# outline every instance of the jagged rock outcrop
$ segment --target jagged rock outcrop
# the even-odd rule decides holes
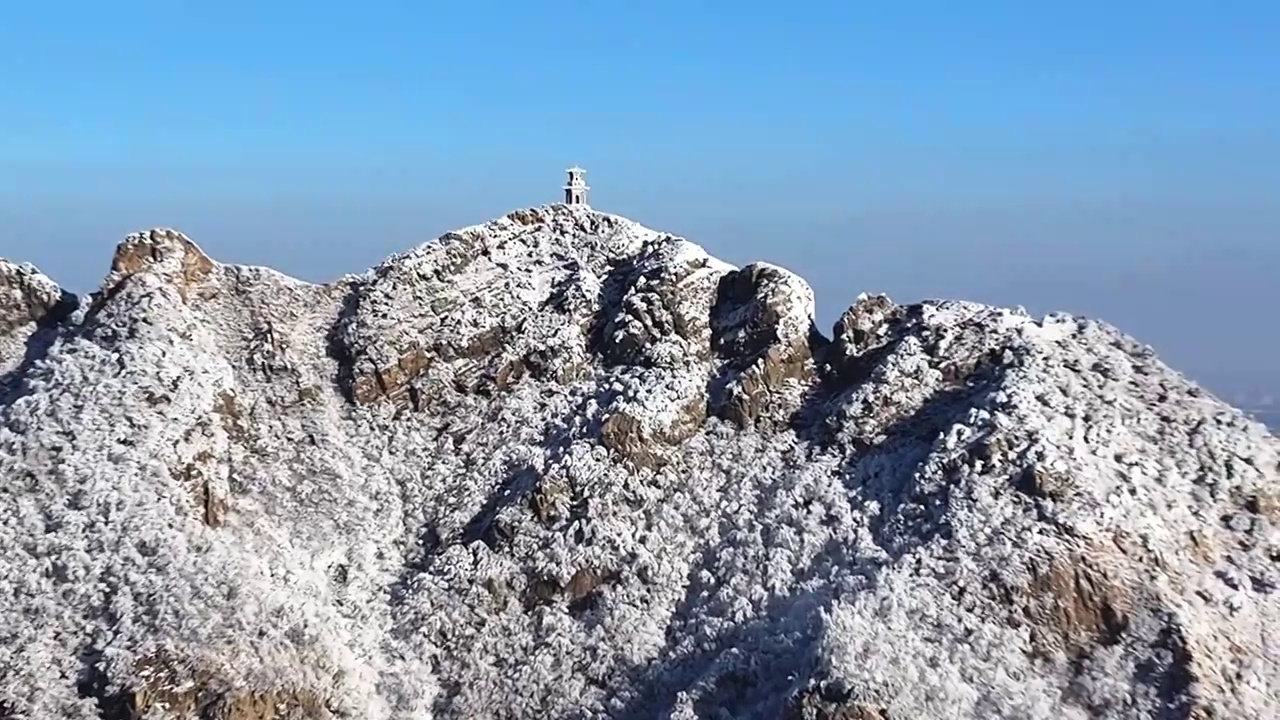
[[[581,207],[552,206],[518,211],[390,258],[372,271],[316,286],[265,269],[217,264],[180,232],[159,229],[125,239],[99,292],[75,299],[30,267],[0,262],[0,483],[0,718],[651,718],[1270,718],[1280,713],[1279,440],[1162,364],[1149,350],[1104,323],[944,301],[900,305],[881,295],[861,295],[826,337],[813,324],[813,293],[799,277],[768,263],[731,268],[685,240]]]
[[[18,378],[10,376],[24,363],[31,360],[42,351],[49,336],[48,328],[55,326],[76,309],[78,302],[75,296],[61,290],[58,285],[29,264],[16,264],[0,258],[0,380],[6,385]]]

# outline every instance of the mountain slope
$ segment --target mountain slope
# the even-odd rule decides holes
[[[583,207],[547,206],[459,231],[329,285],[306,284],[266,269],[217,264],[180,233],[160,229],[125,239],[99,292],[74,299],[30,266],[0,265],[0,370],[4,371],[0,452],[0,717],[423,718],[427,717],[1262,718],[1279,714],[1280,603],[1277,599],[1280,441],[1187,381],[1130,338],[1099,322],[941,301],[898,306],[882,296],[861,296],[826,337],[813,328],[813,294],[800,278],[767,263],[733,269],[683,240]]]

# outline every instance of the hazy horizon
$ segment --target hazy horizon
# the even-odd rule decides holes
[[[504,2],[415,8],[396,3],[265,5],[236,1],[199,8],[137,0],[110,5],[18,6],[0,28],[0,104],[0,256],[31,262],[73,291],[91,290],[106,272],[112,248],[126,233],[155,226],[181,228],[221,261],[267,265],[315,282],[362,270],[397,251],[520,207],[558,201],[564,166],[585,166],[593,206],[686,237],[733,264],[769,261],[801,273],[814,287],[823,329],[861,292],[887,292],[897,300],[949,297],[1099,317],[1154,347],[1168,363],[1237,404],[1280,393],[1277,269],[1280,255],[1280,8],[1268,3],[1124,5],[1087,1],[1058,9],[989,2],[960,11],[938,1],[875,10],[829,1],[803,7],[655,2],[640,9]]]

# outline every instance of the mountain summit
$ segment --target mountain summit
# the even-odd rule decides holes
[[[1162,364],[1149,349],[1099,321],[945,301],[899,305],[880,295],[860,296],[826,335],[814,326],[813,292],[799,276],[763,262],[736,270],[686,241],[580,205],[526,209],[446,236],[331,284],[308,284],[267,269],[219,264],[178,231],[154,230],[124,240],[99,291],[75,298],[30,266],[0,262],[0,718],[322,719],[477,718],[756,718],[889,720],[943,718],[1265,718],[1280,714],[1280,440]]]

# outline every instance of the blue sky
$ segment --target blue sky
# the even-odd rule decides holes
[[[498,2],[100,2],[50,0],[0,9],[0,255],[31,261],[76,291],[92,289],[105,272],[113,245],[127,232],[159,224],[182,228],[220,260],[269,264],[307,279],[326,280],[454,228],[556,198],[568,163],[588,167],[594,205],[694,239],[730,262],[773,261],[805,274],[817,291],[824,326],[861,291],[887,291],[902,301],[944,295],[1100,316],[1153,345],[1175,366],[1225,392],[1280,392],[1280,286],[1280,5],[1272,2],[1004,2],[794,3],[586,0]]]

